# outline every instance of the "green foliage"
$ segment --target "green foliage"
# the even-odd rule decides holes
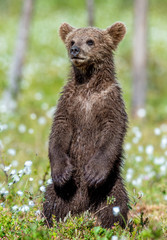
[[[157,239],[161,239],[162,235],[162,229],[160,225],[155,222],[149,224],[145,219],[143,222],[143,215],[139,218],[134,218],[133,222],[129,223],[130,227],[127,226],[125,230],[121,229],[121,228],[117,223],[113,228],[109,230],[103,228],[99,226],[95,227],[94,225],[95,219],[87,213],[83,214],[82,216],[74,217],[69,216],[66,220],[57,224],[55,221],[53,228],[48,229],[44,223],[44,219],[36,218],[35,214],[31,211],[25,214],[12,213],[7,210],[0,207],[0,219],[1,217],[0,226],[0,238],[15,239],[26,239],[24,240],[33,239],[58,239],[62,240],[66,239],[70,239],[81,240],[79,239],[91,240],[95,239],[100,240],[114,239],[114,237],[121,237],[120,239]]]
[[[110,197],[108,195],[107,200],[107,204],[109,205],[114,203],[116,199],[115,198],[114,196]]]

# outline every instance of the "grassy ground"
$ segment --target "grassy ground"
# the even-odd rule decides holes
[[[19,105],[17,111],[14,115],[9,115],[0,105],[0,156],[1,160],[0,167],[0,239],[120,239],[167,239],[167,192],[166,188],[167,182],[167,127],[166,116],[167,112],[166,101],[167,89],[165,85],[166,68],[165,53],[166,41],[165,22],[164,18],[166,5],[160,5],[154,0],[150,1],[149,20],[149,53],[148,70],[149,82],[146,112],[146,119],[133,120],[130,118],[129,130],[125,143],[125,151],[126,159],[123,173],[131,200],[131,209],[129,215],[129,222],[125,230],[116,225],[112,230],[106,230],[96,226],[96,219],[87,213],[77,218],[69,217],[66,222],[61,222],[58,227],[55,222],[54,228],[49,230],[44,225],[44,220],[40,215],[41,206],[44,188],[50,179],[49,164],[47,153],[48,138],[54,109],[62,87],[68,74],[69,64],[63,44],[58,36],[58,28],[62,22],[68,22],[77,27],[86,26],[86,15],[84,9],[84,2],[68,1],[41,1],[36,3],[29,44],[19,98]],[[132,1],[116,1],[112,3],[108,0],[104,1],[96,0],[96,26],[104,28],[118,20],[125,22],[128,29],[127,35],[115,55],[117,74],[123,89],[127,110],[130,117],[131,81],[131,53],[133,20]],[[19,18],[20,8],[22,1],[14,1],[8,0],[4,2],[0,0],[0,96],[7,85],[7,75],[12,58]]]

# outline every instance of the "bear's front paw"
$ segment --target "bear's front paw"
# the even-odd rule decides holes
[[[54,185],[58,187],[62,187],[65,183],[69,181],[72,175],[73,170],[73,166],[72,165],[69,161],[63,162],[61,160],[61,163],[57,164],[54,165],[51,170],[51,174]]]
[[[85,167],[85,179],[88,185],[88,187],[97,187],[101,185],[105,180],[107,177],[109,173],[109,171],[104,165],[100,164],[99,163],[94,161],[90,161]]]

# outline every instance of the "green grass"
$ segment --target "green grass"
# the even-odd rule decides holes
[[[149,51],[148,58],[148,74],[149,78],[146,111],[146,119],[131,120],[130,114],[132,85],[131,74],[131,65],[133,22],[133,6],[132,1],[102,1],[96,0],[96,26],[104,28],[119,20],[125,22],[128,30],[126,37],[115,54],[117,76],[123,88],[125,102],[130,119],[129,129],[125,144],[125,165],[123,173],[131,201],[131,207],[128,224],[123,231],[117,224],[113,229],[109,230],[96,226],[96,219],[88,213],[75,217],[69,216],[66,221],[59,224],[55,223],[53,229],[48,229],[44,223],[44,218],[38,213],[42,208],[43,193],[40,188],[46,185],[50,175],[47,146],[54,108],[57,102],[62,87],[66,81],[69,69],[69,64],[65,48],[58,35],[58,28],[62,22],[68,22],[75,27],[86,26],[86,15],[84,1],[49,1],[36,1],[29,42],[29,47],[27,52],[17,110],[14,115],[10,115],[6,112],[0,112],[0,205],[0,239],[112,239],[116,236],[120,239],[167,239],[167,214],[166,210],[167,200],[167,192],[166,188],[167,182],[167,131],[166,116],[167,112],[166,101],[167,90],[166,85],[166,32],[165,15],[166,3],[159,3],[155,0],[150,1],[148,44]],[[0,97],[7,85],[8,73],[12,58],[15,44],[22,1],[10,0],[4,1],[0,0]],[[17,176],[9,174],[15,169],[18,176],[24,168],[25,174],[21,176],[18,182],[10,185]],[[31,171],[28,175],[24,165],[27,160],[32,160]],[[4,173],[4,167],[11,165],[10,169]],[[17,192],[22,190],[21,197]]]

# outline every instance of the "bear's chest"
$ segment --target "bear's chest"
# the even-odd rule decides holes
[[[102,113],[107,107],[109,100],[110,102],[110,97],[112,89],[111,85],[109,87],[103,90],[97,92],[97,91],[91,92],[93,91],[88,90],[82,91],[81,90],[75,93],[75,95],[71,101],[71,106],[69,114],[70,114],[72,119],[75,124],[75,125],[82,126],[85,128],[87,127],[89,128],[96,127],[96,124],[99,124],[102,117]]]
[[[91,94],[93,95],[84,96],[80,96],[76,97],[74,104],[74,108],[77,115],[84,115],[87,119],[91,117],[93,116],[91,115],[97,115],[99,109],[101,104],[103,104],[99,102],[99,99],[97,94]]]

